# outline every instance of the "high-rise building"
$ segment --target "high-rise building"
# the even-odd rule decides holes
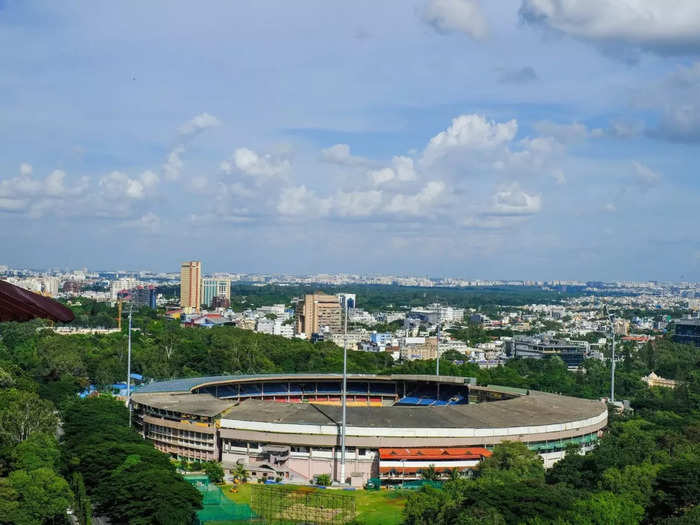
[[[201,292],[202,303],[209,307],[213,306],[213,299],[219,297],[224,298],[230,302],[230,289],[231,287],[230,280],[226,279],[208,278],[202,279]]]
[[[341,293],[337,295],[337,296],[342,308],[347,308],[352,309],[356,308],[356,294],[346,293]]]
[[[296,317],[296,332],[305,334],[306,338],[310,338],[312,334],[327,333],[341,333],[341,313],[342,309],[337,296],[320,293],[314,294],[306,294],[304,301],[297,304]]]
[[[189,261],[181,264],[180,306],[199,311],[201,304],[201,261]]]

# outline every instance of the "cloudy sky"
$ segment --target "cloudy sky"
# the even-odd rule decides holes
[[[0,0],[0,263],[13,266],[177,270],[180,260],[202,259],[205,271],[394,273],[479,278],[700,280],[700,3],[696,0],[355,0],[351,2],[264,0],[195,3],[190,1],[92,1],[46,2]]]

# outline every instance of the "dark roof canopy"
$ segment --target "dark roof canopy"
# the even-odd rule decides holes
[[[0,322],[11,321],[26,321],[37,318],[43,318],[63,322],[71,322],[74,318],[74,314],[70,309],[51,299],[21,288],[4,281],[0,280]]]

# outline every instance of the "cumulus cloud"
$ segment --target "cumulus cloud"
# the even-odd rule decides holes
[[[517,122],[513,120],[502,123],[487,120],[484,116],[472,114],[470,115],[462,115],[452,120],[450,127],[431,138],[423,154],[423,159],[427,162],[433,161],[456,149],[485,150],[497,147],[512,141],[518,130]]]
[[[180,157],[180,156],[185,150],[184,146],[180,145],[174,148],[169,154],[167,159],[162,168],[163,170],[164,178],[169,181],[173,181],[180,178],[184,164]]]
[[[32,177],[33,171],[31,165],[24,163],[19,167],[20,175],[9,179],[0,180],[0,210],[16,212],[27,212],[31,217],[36,218],[51,212],[60,213],[70,212],[69,201],[74,200],[84,194],[88,185],[88,180],[85,176],[67,185],[66,179],[67,175],[63,170],[54,170],[42,179]]]
[[[499,83],[521,85],[536,81],[538,78],[534,68],[530,66],[526,66],[518,69],[514,69],[504,70],[499,74]]]
[[[477,40],[485,38],[488,32],[488,26],[478,0],[428,0],[421,14],[423,21],[440,33],[461,32]]]
[[[487,215],[521,216],[535,214],[541,210],[541,199],[540,195],[534,194],[529,194],[522,190],[516,182],[503,188],[495,193],[492,198],[492,206]]]
[[[522,0],[520,11],[521,18],[528,23],[547,27],[574,37],[606,46],[619,46],[647,50],[665,54],[683,54],[700,52],[700,3],[696,0],[628,0],[622,1],[600,0]]]
[[[391,213],[402,215],[420,216],[429,214],[439,199],[443,194],[446,188],[445,184],[441,181],[432,181],[427,183],[425,187],[415,194],[411,195],[402,194],[394,195],[386,206],[386,210]]]
[[[143,172],[140,176],[133,178],[122,172],[114,171],[100,178],[99,183],[103,196],[108,200],[119,200],[124,199],[141,200],[145,198],[148,191],[154,188],[159,181],[158,175],[149,170]]]
[[[365,165],[370,163],[368,160],[362,157],[351,155],[350,146],[346,144],[336,144],[321,151],[321,159],[326,162],[339,165],[348,166],[352,166]]]
[[[233,173],[236,169],[247,175],[260,178],[267,178],[276,177],[282,175],[290,169],[291,165],[288,159],[278,158],[269,154],[259,154],[252,150],[247,148],[237,148],[230,159],[224,161],[220,164],[220,168],[224,173],[229,174]]]
[[[392,167],[388,167],[376,170],[370,170],[368,174],[373,184],[377,186],[393,181],[400,182],[407,182],[415,180],[417,176],[415,171],[414,162],[412,158],[404,156],[396,156],[392,158]]]
[[[199,133],[206,129],[219,126],[221,125],[221,121],[216,117],[206,112],[197,115],[190,120],[182,124],[178,129],[179,133],[183,136],[191,136]]]

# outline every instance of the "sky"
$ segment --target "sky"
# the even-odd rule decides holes
[[[700,2],[694,0],[387,0],[211,1],[0,1],[0,263],[13,267],[178,270],[181,260],[202,260],[204,272],[401,274],[491,279],[700,280]]]

